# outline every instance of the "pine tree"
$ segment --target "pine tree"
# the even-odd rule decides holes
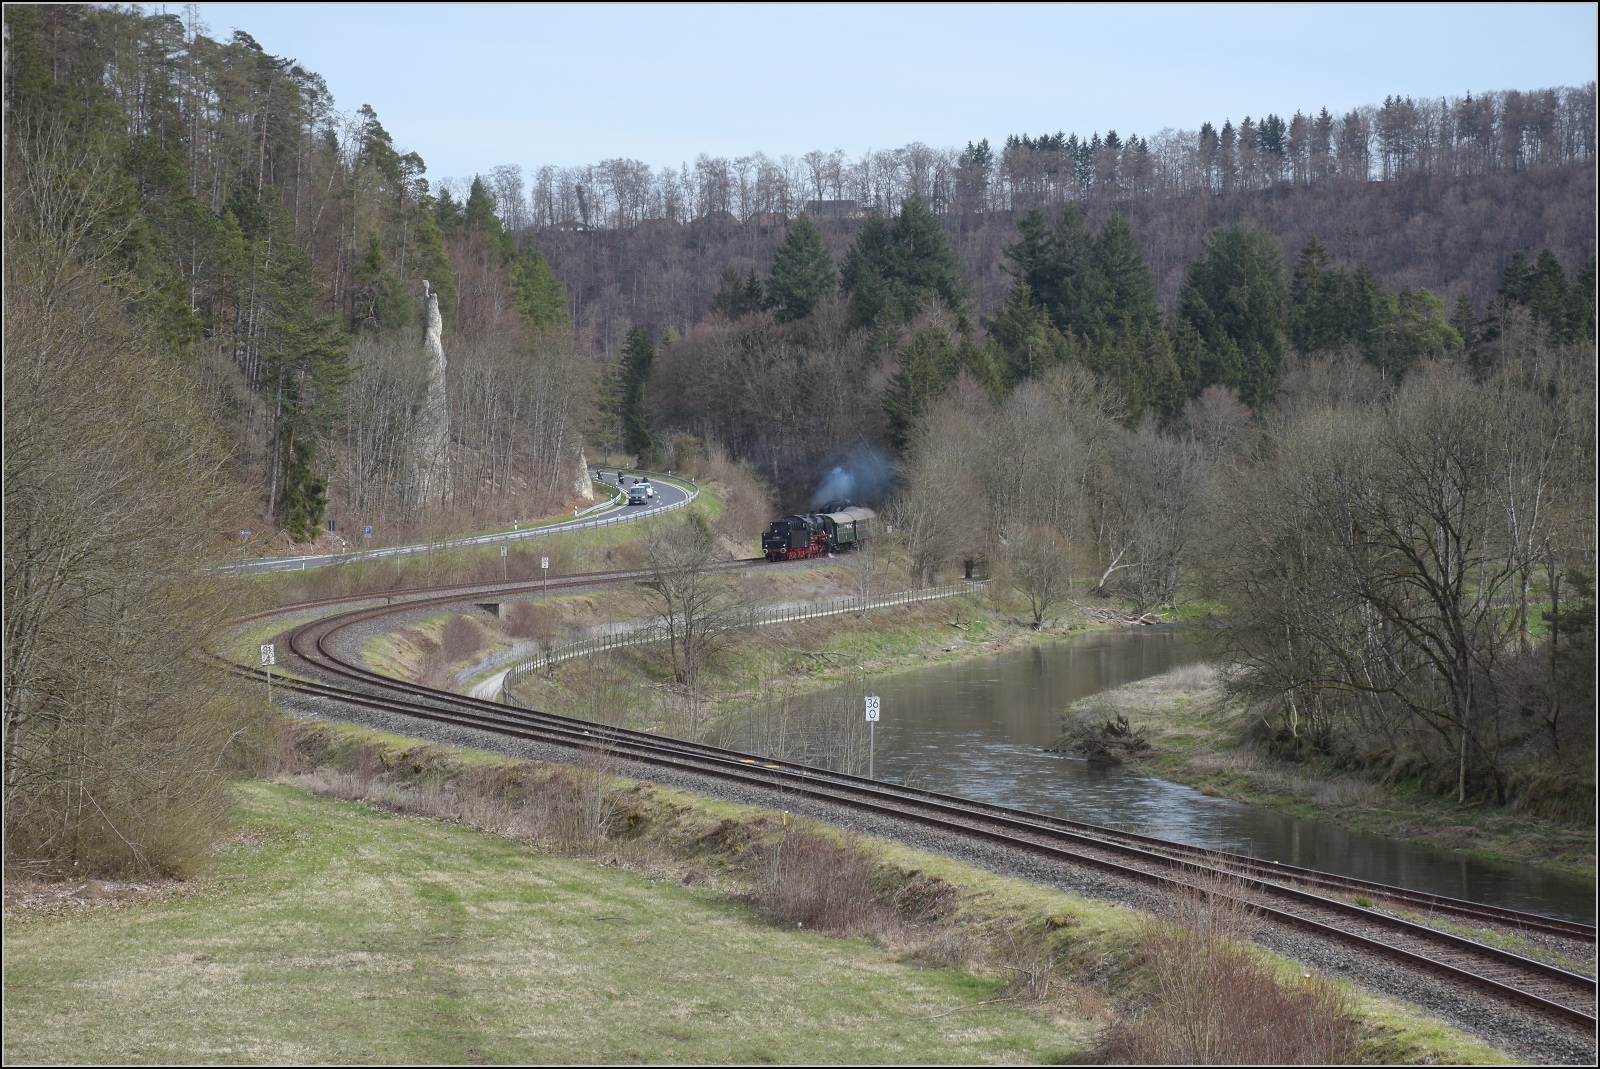
[[[844,262],[842,273],[843,288],[854,300],[859,323],[909,323],[930,299],[936,299],[963,317],[968,296],[956,254],[936,217],[916,198],[909,198],[891,226],[875,214],[868,218]]]
[[[517,307],[526,321],[537,327],[551,327],[563,325],[567,322],[566,299],[564,289],[544,256],[535,246],[531,237],[510,257],[510,282]]]
[[[761,310],[765,303],[765,293],[763,285],[755,269],[751,268],[744,283],[743,300],[743,311],[741,315],[752,314]]]
[[[730,320],[735,320],[741,317],[745,312],[744,291],[738,272],[730,265],[724,269],[721,275],[719,289],[710,302],[710,312],[714,315]]]
[[[475,176],[472,183],[462,214],[462,226],[469,231],[479,231],[498,241],[503,232],[502,224],[496,213],[496,205],[493,197],[480,177]]]
[[[1464,346],[1469,351],[1475,348],[1478,340],[1477,321],[1472,301],[1468,293],[1463,292],[1458,295],[1451,312],[1449,322],[1461,338]]]
[[[1303,353],[1335,349],[1350,339],[1347,333],[1345,303],[1348,280],[1343,271],[1328,269],[1329,257],[1327,251],[1313,236],[1299,254],[1289,287],[1290,301],[1289,336],[1296,349]]]
[[[1362,264],[1350,278],[1346,287],[1343,305],[1343,336],[1359,347],[1369,360],[1376,362],[1379,331],[1383,321],[1383,292],[1367,265]]]
[[[938,220],[919,198],[906,199],[892,231],[891,269],[897,292],[898,310],[902,321],[908,321],[919,312],[924,301],[930,295],[936,295],[944,305],[959,314],[965,310],[967,291],[956,253]]]
[[[1268,231],[1235,226],[1216,231],[1207,239],[1204,257],[1189,266],[1186,284],[1181,291],[1179,315],[1200,334],[1210,358],[1202,366],[1202,380],[1186,384],[1192,396],[1216,382],[1235,387],[1246,404],[1259,409],[1271,399],[1283,362],[1283,331],[1287,325],[1288,293],[1280,251]]]
[[[1031,211],[1019,227],[1021,240],[1005,249],[1014,266],[1012,273],[1029,286],[1035,300],[1047,310],[1062,334],[1090,335],[1106,318],[1095,314],[1103,304],[1105,281],[1096,262],[1094,247],[1076,207],[1068,205],[1054,227],[1050,227],[1043,212],[1037,209]]]
[[[1012,290],[1007,302],[993,319],[985,322],[988,338],[996,353],[993,358],[1000,382],[1007,389],[1052,367],[1066,362],[1071,351],[1068,341],[1055,326],[1045,309],[1032,299],[1032,291],[1026,282],[1019,280]]]
[[[1120,213],[1113,213],[1092,244],[1093,288],[1088,297],[1092,305],[1087,314],[1097,327],[1126,322],[1139,331],[1161,322],[1161,316],[1150,271],[1138,251],[1131,227]]]
[[[919,331],[899,354],[897,368],[885,389],[883,405],[888,419],[890,440],[896,449],[903,451],[908,445],[916,426],[960,371],[960,356],[948,333],[939,327],[929,326]]]
[[[788,322],[808,315],[818,300],[834,291],[837,286],[837,278],[832,261],[823,245],[821,236],[807,215],[802,213],[777,253],[766,285],[765,306],[773,310],[778,322]]]
[[[646,395],[646,389],[656,352],[642,328],[634,327],[627,336],[621,353],[618,380],[619,417],[624,451],[635,454],[639,465],[648,465],[654,455],[653,417]]]
[[[1594,340],[1596,335],[1595,303],[1597,276],[1596,256],[1592,254],[1576,274],[1575,281],[1568,291],[1569,300],[1568,321],[1571,337],[1577,340]]]
[[[1568,315],[1569,303],[1565,273],[1556,256],[1546,248],[1539,256],[1531,273],[1531,284],[1526,302],[1533,315],[1550,330],[1553,336],[1566,341],[1577,333],[1568,329]]]
[[[722,272],[718,291],[713,297],[710,307],[711,313],[731,321],[739,319],[758,311],[763,307],[764,293],[762,283],[753,268],[742,283],[737,270],[730,266]]]
[[[865,221],[841,268],[841,287],[852,299],[858,323],[871,325],[888,304],[891,237],[889,226],[878,213],[872,212]]]

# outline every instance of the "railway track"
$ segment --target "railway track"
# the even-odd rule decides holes
[[[547,590],[560,590],[583,586],[646,579],[649,573],[643,569],[620,569],[558,576],[550,579],[488,580],[383,591],[372,591],[297,602],[262,610],[239,617],[234,623],[245,623],[281,615],[298,614],[313,610],[384,600],[384,609],[399,609],[436,602],[447,603],[468,599],[474,596],[501,596],[534,594]],[[765,558],[757,557],[727,562],[716,566],[727,569],[765,564]]]
[[[602,749],[614,757],[877,812],[1049,858],[1089,867],[1171,891],[1200,886],[1245,904],[1259,916],[1473,986],[1501,1000],[1531,1007],[1565,1022],[1595,1028],[1596,980],[1542,962],[1334,896],[1365,896],[1395,909],[1456,918],[1464,922],[1594,941],[1594,927],[1179,844],[1146,835],[1118,831],[714,747],[517,708],[394,680],[346,659],[336,651],[338,633],[391,613],[469,600],[478,594],[456,591],[347,612],[306,623],[289,632],[289,645],[296,657],[328,682],[283,680],[280,684],[306,694],[400,715],[573,748]],[[562,578],[552,588],[636,581],[643,573],[622,571]],[[542,583],[498,584],[501,593],[537,590]]]

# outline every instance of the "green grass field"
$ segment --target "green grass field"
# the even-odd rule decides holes
[[[11,914],[6,922],[4,1048],[6,1062],[1056,1062],[1080,1057],[1088,1041],[1088,1025],[1037,1006],[973,1005],[997,996],[1002,980],[904,964],[873,944],[776,929],[715,895],[588,863],[536,854],[523,845],[442,823],[396,817],[362,804],[315,799],[291,788],[253,783],[240,787],[239,829],[212,875],[192,895],[65,915]]]

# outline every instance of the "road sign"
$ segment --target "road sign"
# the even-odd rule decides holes
[[[548,570],[549,566],[549,558],[546,556],[541,556],[540,566],[542,570]]]
[[[869,722],[877,722],[880,718],[880,697],[870,695],[865,698],[865,719]]]
[[[502,557],[506,557],[508,553],[508,547],[503,544],[500,548],[500,554]]]
[[[241,529],[239,533],[242,538],[247,538],[252,535],[252,531],[248,529]]]
[[[363,537],[371,537],[373,530],[372,525],[365,525],[363,528]]]

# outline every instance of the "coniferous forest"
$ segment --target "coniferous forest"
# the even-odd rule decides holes
[[[186,668],[181,651],[220,621],[227,599],[186,578],[238,552],[277,552],[375,525],[382,541],[433,538],[565,511],[587,490],[586,460],[605,454],[678,469],[712,449],[749,466],[785,509],[808,506],[820,474],[858,449],[889,456],[899,479],[883,500],[915,581],[932,582],[963,558],[982,558],[1046,617],[1057,580],[1150,611],[1203,598],[1220,607],[1214,636],[1267,746],[1565,820],[1593,819],[1594,794],[1596,86],[1384,101],[1349,111],[1218,118],[1195,131],[1020,134],[957,148],[696,159],[674,170],[626,160],[440,178],[383,127],[380,105],[333,100],[319,75],[237,33],[219,41],[191,16],[102,6],[6,7],[6,744],[8,848],[53,861],[83,855],[180,866],[184,834],[137,847],[68,796],[102,782],[152,826],[174,818],[166,784],[248,728]],[[437,296],[447,365],[448,478],[424,479],[425,290]],[[155,646],[163,652],[131,685],[101,683]],[[212,778],[183,819],[202,823],[223,803]],[[96,765],[61,775],[61,747]]]

